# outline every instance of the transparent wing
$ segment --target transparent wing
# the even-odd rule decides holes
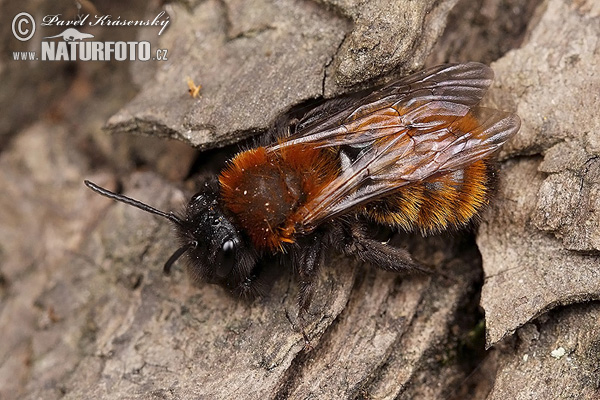
[[[472,62],[463,64],[446,64],[430,68],[401,79],[363,98],[357,103],[350,102],[345,108],[332,113],[326,106],[323,113],[315,112],[305,121],[299,121],[297,132],[279,143],[270,147],[274,150],[282,147],[306,143],[319,147],[326,147],[343,145],[362,146],[372,143],[376,139],[385,137],[409,128],[426,129],[453,118],[463,116],[480,101],[493,79],[493,71],[487,65]],[[434,114],[441,118],[440,122],[431,118]]]
[[[475,108],[472,113],[456,120],[448,125],[428,132],[410,131],[392,136],[362,150],[354,161],[343,167],[339,176],[326,186],[299,211],[302,215],[298,219],[302,225],[310,229],[324,220],[341,215],[391,193],[409,184],[463,169],[474,162],[490,156],[518,131],[521,122],[516,115],[483,108]]]
[[[517,115],[476,106],[493,80],[493,71],[479,62],[438,66],[400,80],[362,99],[359,104],[353,104],[333,113],[313,114],[305,121],[300,121],[297,133],[268,148],[268,151],[276,151],[286,146],[307,145],[320,148],[337,147],[342,165],[339,175],[308,200],[295,219],[308,231],[324,220],[341,215],[412,183],[462,169],[476,161],[490,156],[518,131],[521,122]]]

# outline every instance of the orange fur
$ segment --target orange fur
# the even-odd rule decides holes
[[[406,231],[419,231],[423,234],[428,234],[440,232],[450,227],[459,227],[468,223],[481,209],[488,202],[489,192],[489,178],[490,170],[485,160],[479,160],[466,167],[461,171],[457,171],[399,187],[398,190],[376,201],[364,208],[363,213],[379,223],[385,225],[396,226]],[[473,114],[469,112],[463,117],[451,121],[448,126],[449,133],[455,132],[461,135],[465,132],[474,132],[474,137],[478,137],[480,123]],[[441,118],[434,115],[423,120]]]
[[[481,209],[487,203],[489,195],[488,179],[489,170],[484,160],[479,160],[463,170],[401,187],[395,192],[376,201],[364,208],[363,212],[378,223],[391,226],[396,226],[406,231],[419,231],[423,234],[429,234],[439,232],[451,227],[459,227],[468,223]]]
[[[295,145],[269,153],[263,146],[237,154],[219,176],[222,197],[227,209],[232,212],[258,249],[283,250],[283,243],[293,243],[295,239],[297,216],[296,211],[314,196],[339,173],[335,155],[328,150],[322,150],[304,145]]]
[[[225,205],[259,250],[283,250],[284,243],[294,243],[296,235],[304,233],[302,222],[309,209],[311,202],[326,193],[329,185],[340,175],[337,149],[329,147],[321,149],[309,144],[295,144],[270,150],[264,146],[237,154],[219,176],[222,196]],[[451,227],[459,227],[467,224],[488,201],[490,168],[485,160],[478,160],[460,170],[432,177],[405,185],[399,184],[398,189],[351,212],[365,214],[378,223],[398,227],[407,231],[419,231],[423,234],[437,233]],[[475,141],[481,135],[479,120],[470,112],[461,118],[451,117],[442,114],[421,117],[423,121],[436,120],[438,130],[441,123],[448,130],[444,133],[436,134],[424,140],[419,140],[412,151],[426,152],[446,142],[452,143],[454,136],[470,132]],[[359,126],[354,127],[356,133],[369,135],[369,128],[387,129],[388,119],[396,114],[387,108]],[[405,153],[413,139],[409,131],[404,141],[397,143],[398,153],[410,161],[410,152]],[[375,146],[382,146],[394,136],[384,135],[375,141]]]

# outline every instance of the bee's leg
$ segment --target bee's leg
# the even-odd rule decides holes
[[[296,264],[300,282],[299,305],[299,318],[307,311],[312,299],[313,291],[313,285],[323,258],[323,233],[317,232],[305,238],[306,242],[299,248],[296,254]]]
[[[365,262],[367,262],[384,270],[399,272],[420,272],[431,273],[432,271],[413,260],[410,254],[407,250],[398,247],[392,246],[387,243],[372,239],[366,236],[364,227],[359,224],[354,224],[350,226],[339,227],[338,240],[335,241],[339,250],[345,254],[354,256]]]
[[[298,325],[297,328],[303,336],[305,342],[304,349],[307,351],[312,348],[309,337],[306,332],[306,322],[304,318],[312,299],[314,289],[313,285],[323,258],[323,232],[315,232],[312,235],[302,238],[300,245],[292,254],[299,280],[299,289],[298,304],[299,308],[297,321]]]

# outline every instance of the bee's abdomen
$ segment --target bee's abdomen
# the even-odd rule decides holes
[[[423,234],[436,233],[452,227],[460,227],[466,225],[488,202],[490,194],[493,169],[485,160],[478,160],[464,169],[404,186],[391,194],[371,203],[362,211],[375,221],[382,224],[399,227],[407,231],[419,231]]]

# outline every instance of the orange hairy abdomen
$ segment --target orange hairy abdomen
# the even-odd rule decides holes
[[[406,231],[419,231],[423,234],[427,234],[440,232],[450,227],[459,227],[466,224],[487,204],[489,197],[491,175],[493,172],[489,164],[484,160],[479,160],[464,169],[404,186],[390,194],[370,204],[362,211],[376,222],[386,225],[399,227]]]
[[[442,174],[433,174],[428,178],[401,186],[396,190],[370,204],[362,212],[377,222],[382,224],[399,227],[406,231],[419,231],[423,234],[437,233],[452,227],[460,227],[465,225],[489,202],[493,169],[487,157],[473,162],[460,169]],[[449,127],[454,135],[461,136],[470,132],[472,140],[485,139],[483,132],[479,132],[480,123],[471,112],[454,122]],[[430,118],[424,118],[425,122]]]
[[[284,243],[295,242],[296,211],[306,203],[339,173],[336,159],[329,151],[317,149],[302,145],[296,145],[269,152],[266,148],[261,147],[240,153],[233,158],[228,166],[219,177],[222,198],[227,209],[231,212],[257,248],[275,250],[282,247]]]

